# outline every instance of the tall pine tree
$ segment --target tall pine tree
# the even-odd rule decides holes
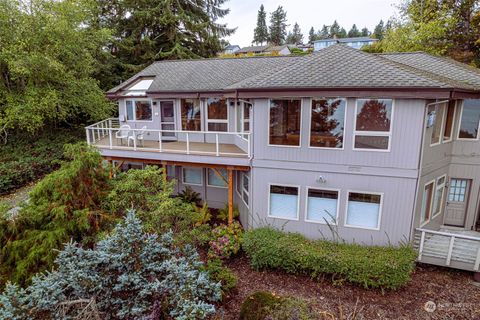
[[[254,30],[254,35],[253,42],[257,44],[262,44],[268,42],[269,37],[268,30],[266,22],[266,12],[265,12],[263,4],[262,4],[258,12],[257,17],[257,25],[255,29]]]
[[[357,24],[353,24],[352,28],[350,29],[348,33],[348,37],[358,37],[362,34],[361,33],[358,29],[356,25]]]
[[[303,35],[299,26],[298,23],[295,23],[293,28],[292,32],[289,33],[286,40],[286,43],[291,44],[299,44],[303,43]]]
[[[308,39],[310,44],[312,44],[316,39],[317,41],[317,36],[313,27],[312,26],[309,32],[309,37]]]
[[[286,13],[281,5],[276,10],[271,13],[269,30],[270,34],[269,38],[271,45],[280,45],[284,43],[287,35],[287,31],[286,30],[287,26],[287,22]]]
[[[384,36],[385,31],[384,24],[383,20],[380,20],[380,21],[376,26],[374,29],[373,33],[373,37],[374,37],[377,39],[381,40],[385,37]]]
[[[367,27],[364,27],[361,31],[361,36],[366,37],[370,36],[370,32]]]

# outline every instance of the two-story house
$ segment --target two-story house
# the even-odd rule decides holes
[[[268,224],[314,238],[341,238],[349,242],[382,245],[413,241],[418,248],[420,261],[478,271],[480,262],[480,234],[474,233],[479,224],[480,160],[480,70],[456,62],[420,53],[375,55],[337,44],[305,56],[291,56],[165,61],[156,62],[106,94],[118,103],[119,118],[102,121],[86,128],[88,142],[98,147],[105,159],[122,165],[139,166],[150,163],[165,166],[170,177],[178,181],[177,192],[189,186],[201,194],[211,207],[238,206],[243,227],[250,228]]]

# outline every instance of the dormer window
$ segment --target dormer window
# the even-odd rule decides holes
[[[147,91],[150,87],[154,80],[155,79],[141,79],[127,89],[125,95],[128,96],[145,96]]]

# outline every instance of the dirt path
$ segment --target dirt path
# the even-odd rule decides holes
[[[37,182],[33,182],[28,185],[16,190],[12,193],[5,195],[0,195],[0,202],[6,202],[10,206],[14,207],[20,204],[20,203],[28,198],[28,193],[32,190],[36,183]]]
[[[239,283],[237,288],[223,304],[225,319],[238,319],[239,311],[242,301],[251,293],[262,290],[274,292],[281,295],[299,297],[307,300],[318,311],[328,311],[338,317],[341,308],[344,314],[352,313],[355,309],[360,311],[359,319],[480,319],[480,287],[473,282],[471,273],[423,265],[418,266],[409,285],[400,290],[383,294],[378,290],[368,290],[348,284],[336,285],[329,279],[314,281],[308,277],[291,275],[280,272],[268,271],[258,272],[251,270],[246,257],[238,257],[227,264],[239,278]],[[430,313],[425,310],[424,306],[429,301],[435,302],[436,310]]]

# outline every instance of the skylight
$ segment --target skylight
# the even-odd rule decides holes
[[[141,96],[146,95],[146,90],[148,90],[154,80],[152,79],[143,79],[133,84],[130,88],[126,89],[125,95],[128,96]]]

